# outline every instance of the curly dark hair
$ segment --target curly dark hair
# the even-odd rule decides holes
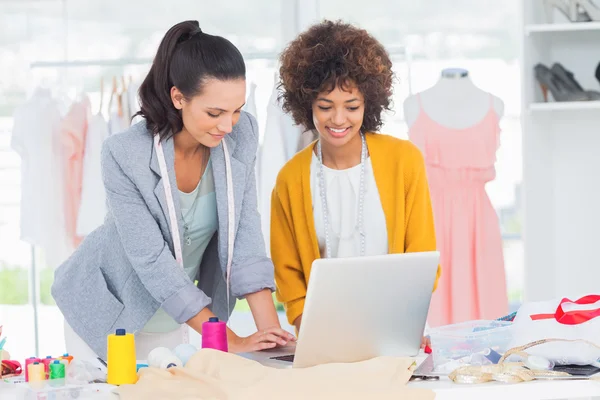
[[[365,98],[365,108],[362,131],[375,132],[382,126],[382,111],[390,110],[393,80],[392,63],[385,47],[365,30],[340,21],[335,22],[326,20],[311,27],[290,43],[280,56],[280,81],[278,85],[279,95],[284,111],[290,113],[296,123],[308,129],[315,129],[312,114],[312,105],[319,93],[333,90],[336,86],[345,89],[350,85],[354,84]]]

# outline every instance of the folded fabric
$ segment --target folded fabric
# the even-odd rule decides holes
[[[379,357],[363,362],[340,364],[327,364],[301,369],[277,369],[264,366],[257,362],[232,354],[209,349],[202,349],[193,356],[184,367],[175,367],[165,370],[153,368],[140,369],[138,382],[134,385],[121,385],[117,390],[121,400],[135,400],[145,398],[159,398],[163,400],[209,399],[214,400],[257,399],[327,399],[338,398],[347,400],[371,398],[383,399],[430,400],[435,398],[434,391],[405,387],[412,374],[413,360],[408,358]]]

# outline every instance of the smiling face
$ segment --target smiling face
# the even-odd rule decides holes
[[[245,102],[246,92],[246,83],[245,79],[226,80],[210,79],[204,83],[200,94],[187,100],[175,86],[171,90],[171,96],[174,107],[181,111],[183,123],[183,129],[199,143],[207,147],[216,147],[226,135],[232,131],[234,125],[238,122],[242,108]]]
[[[325,91],[318,95],[312,106],[313,122],[319,134],[320,139],[332,146],[341,147],[358,137],[363,121],[365,108],[364,105],[364,97],[356,87],[357,86],[348,84],[341,87],[337,86],[330,92]]]

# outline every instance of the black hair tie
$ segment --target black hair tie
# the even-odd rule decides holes
[[[189,33],[183,34],[179,39],[177,43],[179,44],[187,41],[194,37],[203,33],[200,27],[197,28]]]

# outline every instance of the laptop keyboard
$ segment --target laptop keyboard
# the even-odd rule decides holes
[[[294,356],[292,353],[291,355],[287,355],[274,357],[271,357],[271,359],[281,361],[289,362],[293,362],[294,360]]]

